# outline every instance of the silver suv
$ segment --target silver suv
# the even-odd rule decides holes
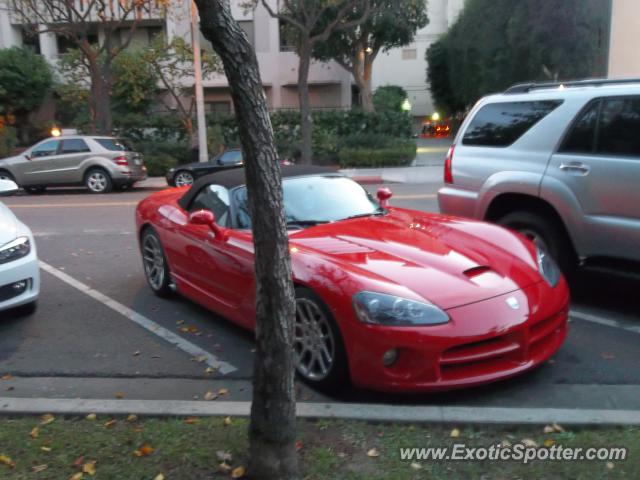
[[[48,186],[75,185],[84,185],[93,193],[107,193],[114,188],[131,186],[136,182],[146,178],[146,173],[141,154],[135,152],[127,141],[111,137],[75,135],[50,138],[42,141],[18,155],[0,160],[0,177],[13,180],[27,191],[34,193],[41,192]]]
[[[525,84],[513,86],[502,94],[485,97],[476,104],[462,125],[446,158],[444,175],[445,184],[438,194],[440,208],[443,213],[489,220],[519,231],[547,248],[568,274],[579,261],[597,268],[617,267],[621,260],[640,261],[640,80],[584,80],[559,84]]]

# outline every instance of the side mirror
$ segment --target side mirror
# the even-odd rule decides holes
[[[212,212],[207,210],[202,209],[191,213],[189,216],[189,223],[196,225],[204,225],[209,227],[212,231],[217,239],[225,240],[224,231],[216,223],[215,216]]]
[[[32,157],[29,153],[25,153],[22,155],[26,158],[24,159],[31,160],[32,158]]]
[[[19,187],[14,181],[7,179],[0,179],[0,196],[8,196],[18,191]]]
[[[386,208],[388,205],[388,200],[393,196],[392,192],[389,188],[385,187],[380,187],[377,191],[377,197],[379,201],[379,204],[381,208]]]

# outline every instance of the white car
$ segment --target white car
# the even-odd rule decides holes
[[[40,287],[40,278],[38,261],[35,242],[31,230],[25,225],[19,221],[7,206],[0,202],[0,318],[4,318],[6,310],[15,309],[24,314],[32,313],[35,309]],[[18,190],[16,183],[10,180],[0,179],[0,196],[10,195]]]

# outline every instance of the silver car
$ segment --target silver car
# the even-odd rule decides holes
[[[585,80],[565,83],[517,85],[500,94],[483,98],[472,110],[462,125],[445,160],[445,184],[438,194],[440,209],[444,213],[493,221],[519,231],[546,248],[568,274],[579,262],[598,269],[618,270],[618,266],[628,267],[629,260],[640,262],[640,80]]]
[[[84,185],[93,193],[106,193],[115,188],[131,187],[135,182],[145,179],[147,174],[141,154],[135,152],[127,141],[112,137],[84,135],[72,135],[45,139],[19,155],[0,160],[0,178],[13,180],[21,187],[30,192],[35,193],[42,191],[49,186]]]

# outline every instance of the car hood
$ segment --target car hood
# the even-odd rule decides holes
[[[18,221],[10,209],[0,202],[0,247],[13,240],[18,236]]]
[[[531,248],[525,240],[502,228],[485,223],[394,208],[388,215],[340,221],[301,230],[290,235],[290,243],[299,249],[309,251],[341,264],[342,268],[405,287],[442,308],[447,309],[480,301],[517,290],[542,280],[533,257]]]

